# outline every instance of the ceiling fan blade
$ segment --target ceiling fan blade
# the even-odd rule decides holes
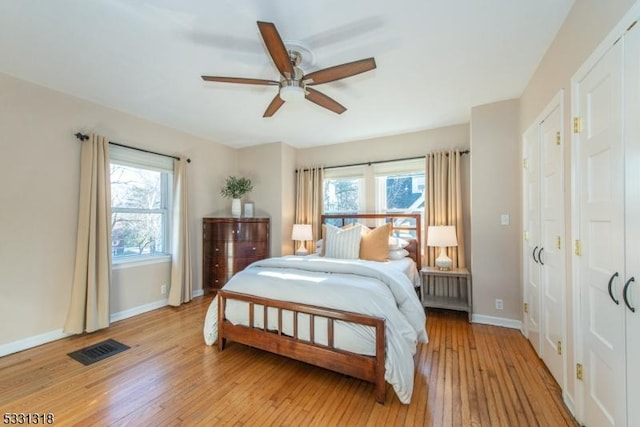
[[[309,93],[304,97],[308,100],[318,105],[338,114],[342,114],[347,109],[339,103],[328,96],[314,89],[306,87],[306,91]]]
[[[270,55],[280,73],[287,78],[294,76],[294,71],[289,54],[274,24],[273,23],[258,21],[257,23],[261,34]]]
[[[308,85],[316,85],[330,82],[342,79],[368,71],[376,68],[375,59],[372,57],[323,69],[316,71],[304,76],[302,79]]]
[[[203,80],[208,81],[228,83],[250,84],[257,85],[279,85],[279,82],[271,80],[258,79],[248,78],[224,77],[212,76],[201,76]]]
[[[286,102],[280,98],[279,93],[273,98],[273,99],[265,111],[263,117],[270,117],[274,115],[277,110]]]

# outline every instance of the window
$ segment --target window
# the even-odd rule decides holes
[[[168,254],[170,249],[170,215],[173,160],[165,157],[124,148],[113,145],[110,149],[111,156],[110,173],[111,180],[112,238],[112,252],[114,261],[137,260],[142,258]]]
[[[354,167],[335,168],[325,171],[323,183],[324,199],[324,213],[356,213],[364,210],[365,203],[364,196],[364,167],[360,166]]]
[[[425,158],[403,161],[379,163],[373,165],[373,174],[375,178],[375,204],[377,212],[390,213],[424,213],[425,203]],[[415,227],[415,221],[408,219],[398,219],[394,225],[398,227],[406,226]],[[415,231],[400,231],[395,234],[405,238],[415,237]]]
[[[425,158],[378,163],[372,165],[354,166],[339,168],[331,168],[325,171],[324,178],[324,213],[355,213],[359,212],[398,213],[423,213],[425,205]]]
[[[382,212],[420,213],[424,210],[425,202],[425,159],[417,159],[413,160],[383,163],[373,165],[376,189],[376,212]]]

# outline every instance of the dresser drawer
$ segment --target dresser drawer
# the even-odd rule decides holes
[[[267,257],[268,249],[262,242],[243,242],[236,244],[235,253],[234,255],[238,257],[249,258],[261,259]]]

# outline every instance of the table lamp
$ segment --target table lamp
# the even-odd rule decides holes
[[[304,244],[306,241],[313,240],[312,225],[308,224],[294,224],[293,227],[291,239],[295,241],[299,241],[300,243],[295,253],[297,255],[305,255],[309,254]]]
[[[427,246],[435,247],[439,247],[440,251],[439,255],[435,261],[436,267],[440,270],[450,270],[452,265],[452,260],[446,255],[446,247],[452,247],[457,246],[457,240],[454,226],[428,226],[427,242]]]

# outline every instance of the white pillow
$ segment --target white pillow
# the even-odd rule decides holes
[[[389,251],[403,249],[407,247],[410,243],[408,241],[401,238],[395,237],[389,237]]]
[[[409,256],[409,252],[407,250],[403,249],[398,249],[394,250],[390,250],[388,256],[390,260],[398,260],[403,258]]]
[[[358,259],[359,257],[361,234],[360,226],[355,226],[346,230],[339,228],[327,225],[326,230],[326,241],[325,256],[328,257],[343,259]]]

